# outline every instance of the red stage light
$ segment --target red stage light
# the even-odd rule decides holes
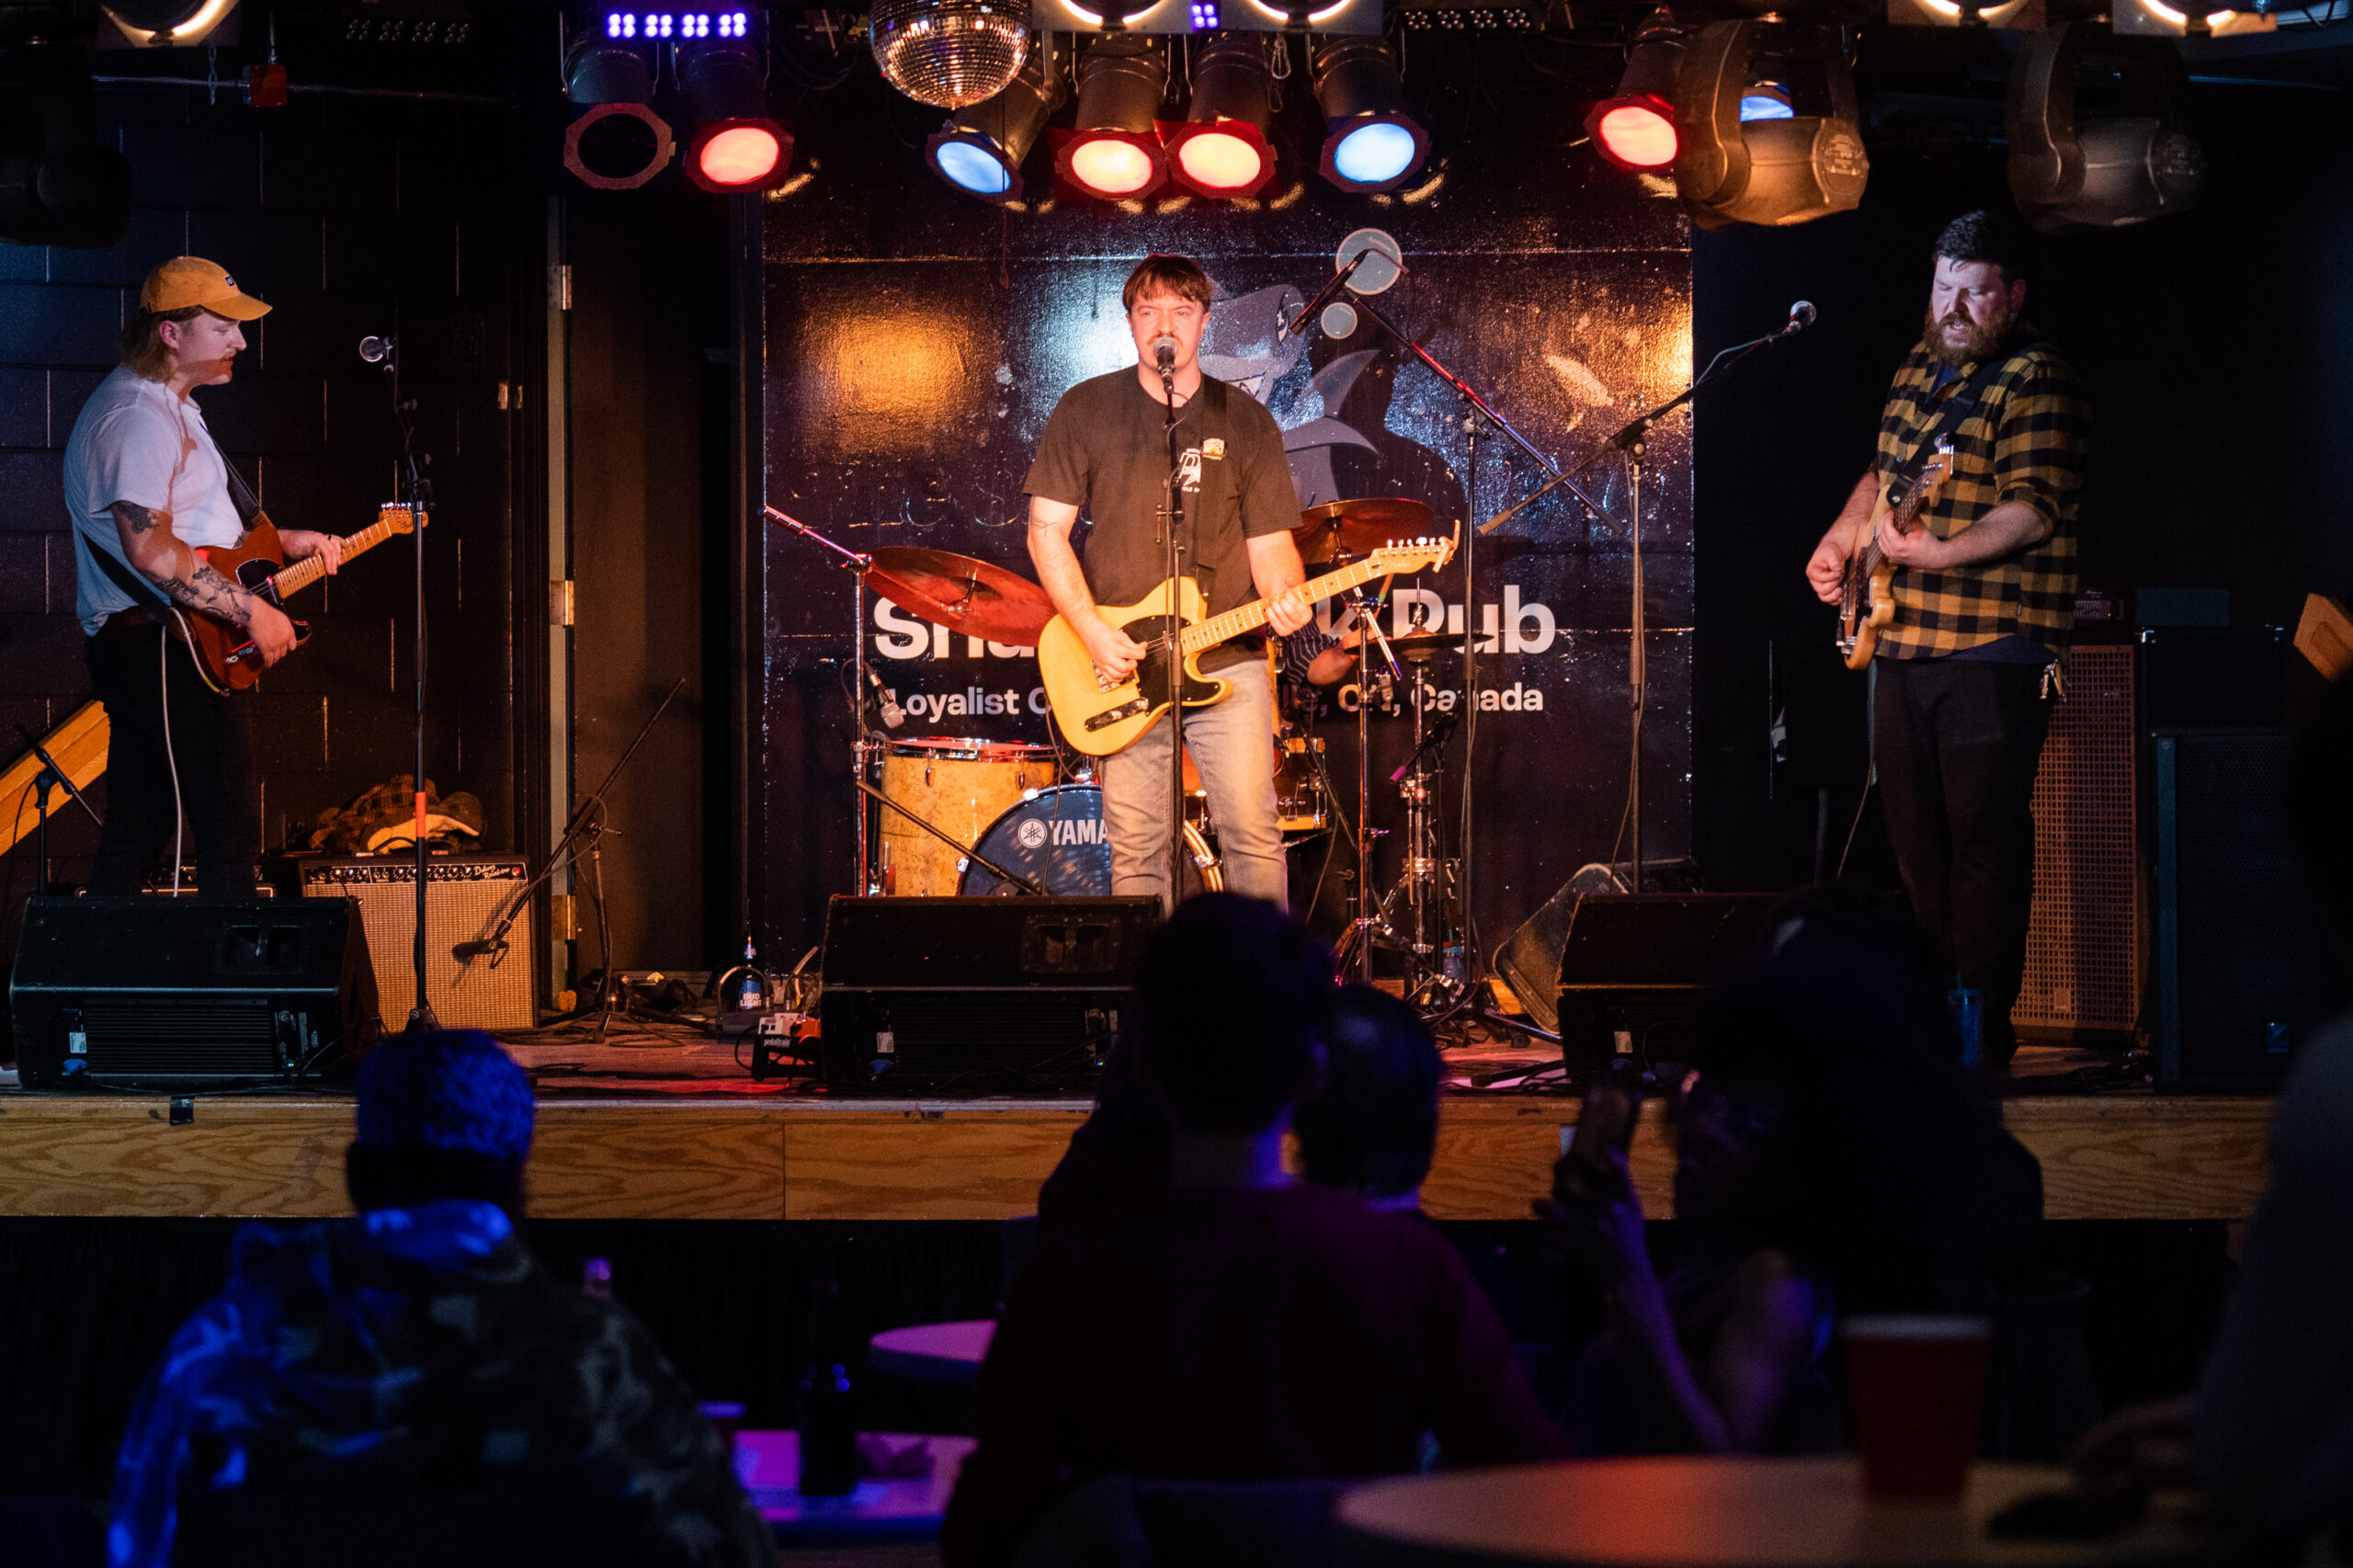
[[[1606,159],[1621,168],[1638,171],[1660,170],[1675,163],[1679,147],[1672,104],[1651,94],[1606,100],[1597,106],[1584,123]]]
[[[1117,200],[1146,196],[1165,182],[1166,171],[1156,137],[1149,133],[1097,131],[1073,134],[1057,152],[1057,172],[1083,195],[1101,199]]]
[[[1172,129],[1165,147],[1174,180],[1197,196],[1213,199],[1254,196],[1273,179],[1276,157],[1260,129],[1239,119],[1221,119],[1208,123],[1195,122]]]
[[[696,151],[694,166],[708,186],[741,188],[763,181],[779,166],[782,150],[779,135],[768,128],[756,125],[742,125],[726,128],[704,141]]]

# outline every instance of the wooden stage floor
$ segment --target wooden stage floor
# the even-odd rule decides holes
[[[536,1217],[672,1220],[999,1220],[1032,1212],[1037,1190],[1087,1109],[1084,1100],[862,1100],[755,1090],[721,1047],[665,1044],[637,1050],[560,1042],[517,1046],[541,1089],[529,1184]],[[341,1159],[351,1131],[351,1100],[326,1094],[196,1096],[191,1120],[173,1126],[164,1096],[0,1093],[0,1215],[308,1217],[347,1213]],[[2042,1163],[2050,1219],[2233,1220],[2249,1215],[2262,1188],[2268,1098],[2157,1096],[2146,1091],[2062,1092],[2006,1097],[2004,1120]],[[1518,1220],[1547,1185],[1563,1126],[1576,1119],[1574,1097],[1488,1092],[1449,1093],[1425,1207],[1442,1220]],[[1652,1105],[1635,1145],[1635,1176],[1651,1215],[1671,1215],[1672,1155]],[[2029,1048],[2018,1067],[2024,1079],[2065,1070],[2067,1058]],[[1449,1053],[1453,1070],[1491,1067],[1503,1052]]]

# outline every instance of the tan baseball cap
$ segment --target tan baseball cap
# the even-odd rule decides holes
[[[234,321],[251,321],[267,313],[272,307],[241,292],[228,272],[215,262],[192,256],[179,256],[165,263],[150,273],[142,290],[141,305],[149,312],[163,313],[197,306]]]

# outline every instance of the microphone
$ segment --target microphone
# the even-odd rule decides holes
[[[1176,356],[1179,346],[1177,340],[1172,335],[1165,334],[1154,339],[1151,345],[1157,371],[1165,378],[1173,374]]]
[[[1800,300],[1790,306],[1788,323],[1782,330],[1782,335],[1793,334],[1813,325],[1817,318],[1816,307],[1809,301]]]
[[[886,727],[894,729],[904,725],[906,713],[869,665],[865,670],[866,679],[880,699],[881,715]]]
[[[461,962],[484,954],[506,951],[509,944],[503,940],[495,941],[471,941],[459,944],[450,949],[453,959]]]
[[[1369,244],[1336,271],[1333,277],[1279,333],[1278,339],[1299,335],[1320,310],[1336,295],[1369,256],[1380,254]]]
[[[363,338],[358,347],[359,357],[365,361],[371,364],[381,362],[394,352],[397,342],[396,337],[369,335]]]

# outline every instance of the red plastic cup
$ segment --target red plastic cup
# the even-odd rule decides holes
[[[1961,1496],[1978,1444],[1992,1325],[1984,1318],[1937,1313],[1849,1316],[1842,1325],[1850,1411],[1869,1494],[1878,1499],[1950,1500]]]

